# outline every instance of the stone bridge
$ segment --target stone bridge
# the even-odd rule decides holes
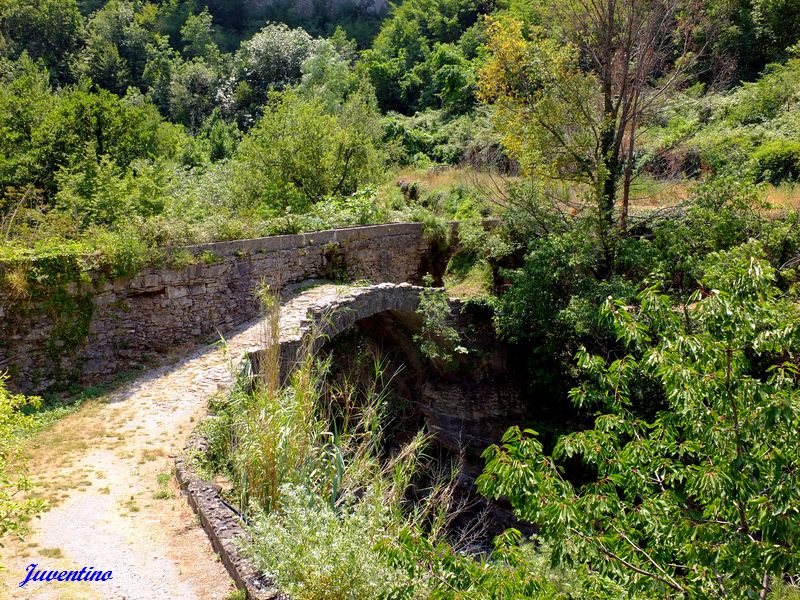
[[[340,364],[347,370],[347,361],[355,354],[347,339],[350,334],[357,336],[356,341],[377,345],[390,368],[404,367],[392,381],[393,398],[401,399],[402,414],[398,414],[396,425],[416,431],[423,427],[433,434],[439,447],[465,457],[476,456],[490,443],[496,442],[508,426],[524,420],[525,406],[519,393],[521,386],[519,375],[524,372],[505,345],[493,337],[490,316],[487,312],[472,313],[460,302],[451,299],[451,324],[461,332],[470,348],[469,355],[451,369],[438,370],[419,354],[412,339],[423,319],[416,313],[423,288],[409,284],[339,285],[317,280],[287,288],[281,305],[279,343],[281,369],[285,376],[305,351],[332,348],[335,365]],[[245,589],[249,599],[274,600],[287,598],[240,553],[238,539],[247,535],[238,517],[220,498],[218,487],[199,478],[187,457],[208,452],[207,441],[197,432],[191,439],[184,456],[175,461],[177,476],[221,560],[239,587]],[[256,378],[264,360],[275,360],[274,349],[265,351],[263,339],[275,339],[271,334],[259,338],[258,324],[252,324],[246,333],[249,337],[242,356],[246,376]],[[477,470],[464,464],[461,482],[468,487]],[[497,534],[509,525],[505,522]]]
[[[426,288],[406,283],[384,283],[369,285],[338,285],[322,281],[310,281],[286,288],[281,306],[278,357],[283,382],[305,352],[332,351],[335,363],[346,370],[361,348],[371,348],[382,360],[389,371],[399,373],[393,379],[393,386],[409,408],[403,417],[415,419],[417,427],[424,427],[434,434],[441,445],[456,453],[471,449],[481,452],[487,445],[497,442],[508,426],[524,420],[527,408],[520,394],[526,383],[519,378],[527,371],[520,356],[495,336],[491,308],[450,298],[448,325],[458,331],[463,346],[468,346],[466,353],[458,353],[446,367],[441,361],[434,363],[422,355],[414,338],[419,333],[423,320],[417,312],[421,294]],[[242,356],[242,372],[252,382],[258,377],[264,360],[275,360],[275,348],[266,348],[264,329],[262,325],[260,339],[254,339]]]
[[[290,290],[281,310],[280,335],[280,352],[281,370],[285,377],[304,351],[317,351],[326,343],[358,323],[377,317],[385,319],[401,319],[405,324],[412,323],[412,328],[420,323],[422,318],[415,314],[420,302],[420,294],[425,288],[405,283],[380,283],[380,284],[356,286],[336,286],[322,283],[317,294],[310,294],[306,291],[298,292],[301,287]],[[258,373],[266,351],[260,348],[246,352],[245,364],[250,373]]]
[[[257,290],[263,282],[277,289],[315,278],[334,280],[384,282],[417,282],[427,273],[440,276],[454,247],[445,250],[427,240],[422,223],[397,223],[193,246],[180,249],[184,267],[169,261],[164,266],[147,268],[132,277],[111,279],[107,273],[91,271],[76,278],[72,270],[44,281],[28,298],[20,298],[5,286],[8,272],[35,272],[37,264],[0,264],[0,370],[12,373],[11,385],[19,391],[38,392],[54,384],[103,379],[115,373],[158,363],[161,356],[216,339],[258,316]]]
[[[332,340],[357,324],[371,319],[399,317],[413,322],[423,288],[406,283],[383,283],[372,285],[339,285],[324,281],[313,280],[286,287],[282,295],[280,313],[279,351],[282,369],[285,375],[305,350],[317,350],[328,340]],[[184,453],[176,459],[176,476],[192,508],[196,511],[216,553],[238,587],[245,590],[249,600],[289,600],[241,554],[239,540],[247,535],[240,519],[221,498],[218,486],[199,477],[193,466],[193,457],[208,452],[207,442],[198,428],[190,439]],[[261,362],[268,356],[264,346],[273,336],[265,332],[265,321],[254,321],[234,336],[231,350],[240,356],[244,373],[249,376],[260,371]]]

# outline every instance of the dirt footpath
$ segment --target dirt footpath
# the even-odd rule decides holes
[[[218,344],[196,350],[175,364],[151,370],[101,401],[91,401],[32,440],[30,470],[38,492],[48,500],[51,508],[32,524],[32,531],[24,541],[3,548],[6,570],[1,573],[0,597],[42,599],[223,600],[235,589],[171,476],[174,456],[181,451],[192,429],[204,414],[209,397],[228,388],[231,382],[231,358],[258,346],[262,328],[255,321],[227,338],[227,352]],[[281,328],[286,332],[297,326],[310,305],[322,304],[348,289],[328,284],[297,292],[282,307]],[[113,572],[112,579],[104,582],[30,582],[20,589],[26,567],[32,563],[45,570],[80,570],[83,566]]]

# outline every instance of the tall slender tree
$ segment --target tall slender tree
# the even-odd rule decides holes
[[[529,27],[510,18],[491,23],[489,42],[490,56],[481,74],[481,98],[498,106],[497,114],[509,148],[532,174],[592,187],[603,235],[609,235],[615,223],[623,230],[627,228],[628,209],[640,126],[667,94],[686,80],[703,49],[697,35],[706,25],[700,13],[686,0],[571,0],[548,7],[541,27]],[[618,220],[613,214],[622,193]]]

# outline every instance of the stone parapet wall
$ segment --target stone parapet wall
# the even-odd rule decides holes
[[[181,249],[202,259],[182,269],[145,269],[132,278],[110,281],[90,274],[89,280],[70,290],[84,305],[77,316],[58,314],[58,303],[15,300],[8,292],[0,292],[0,371],[10,372],[12,388],[28,392],[43,390],[55,383],[94,380],[137,367],[173,349],[208,340],[256,317],[260,307],[254,293],[261,282],[276,287],[310,278],[363,279],[378,282],[417,282],[425,272],[435,270],[435,257],[419,223],[398,223],[194,246]],[[69,319],[86,319],[84,336],[77,340],[62,334],[70,326]]]
[[[197,515],[215,551],[237,587],[245,591],[247,600],[290,600],[289,596],[280,592],[275,586],[273,582],[260,573],[240,549],[240,543],[248,537],[245,528],[239,515],[223,500],[220,487],[212,482],[206,481],[199,476],[193,467],[193,460],[202,459],[208,452],[208,440],[196,431],[191,437],[183,453],[175,459],[175,472],[176,478],[190,505]]]

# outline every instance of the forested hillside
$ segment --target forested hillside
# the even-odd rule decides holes
[[[490,314],[494,334],[519,357],[525,402],[538,414],[483,451],[482,475],[467,476],[458,460],[433,468],[427,433],[397,442],[386,419],[383,363],[375,358],[366,392],[350,380],[331,392],[328,366],[307,358],[287,385],[238,390],[212,404],[210,475],[226,476],[255,536],[246,552],[295,599],[472,598],[797,598],[800,573],[800,297],[800,0],[405,0],[392,5],[379,0],[0,0],[0,289],[20,307],[45,298],[59,268],[115,278],[132,276],[147,264],[181,269],[203,258],[178,250],[179,246],[394,221],[420,221],[433,252],[452,243],[450,221],[459,221],[458,245],[442,279],[447,290]],[[13,460],[41,402],[7,393],[0,381],[0,534],[19,529],[41,506]],[[445,292],[427,290],[421,293],[415,360],[439,378],[458,380],[460,360],[486,359],[451,327]],[[457,483],[513,509],[518,527],[479,543],[451,493]],[[343,413],[320,414],[315,407],[334,396],[346,405]],[[264,294],[266,308],[277,310],[280,300]]]
[[[503,141],[502,114],[486,64],[501,45],[515,42],[498,24],[518,20],[526,37],[547,27],[545,9],[533,1],[415,0],[390,9],[378,3],[344,2],[311,3],[171,1],[167,2],[47,0],[43,2],[9,0],[0,7],[0,50],[2,58],[0,183],[6,255],[13,248],[78,245],[125,247],[139,257],[155,246],[289,232],[341,224],[425,217],[431,210],[452,216],[462,200],[408,206],[388,183],[387,169],[461,164],[515,175],[527,159]],[[646,180],[697,176],[702,170],[723,168],[731,161],[745,164],[758,177],[777,183],[797,176],[797,67],[792,44],[800,16],[792,1],[777,2],[706,3],[669,25],[686,28],[684,57],[691,65],[645,117],[648,126],[632,165]]]

